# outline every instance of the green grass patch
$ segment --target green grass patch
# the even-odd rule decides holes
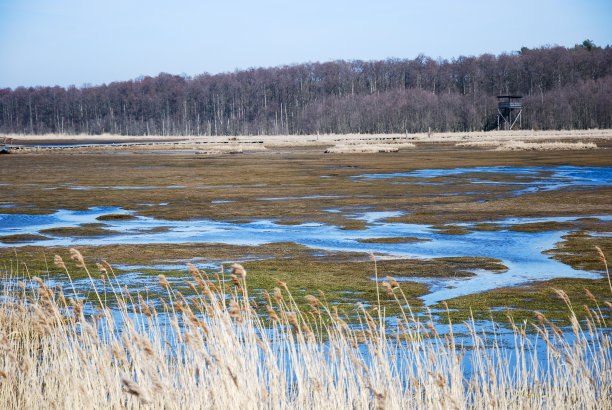
[[[97,220],[104,221],[121,221],[132,220],[136,218],[134,215],[126,214],[109,214],[105,215],[102,215],[96,218]]]
[[[48,235],[66,237],[96,236],[112,235],[117,234],[120,232],[105,229],[101,227],[93,226],[81,226],[79,227],[60,227],[41,230],[40,233]]]
[[[273,224],[288,226],[293,226],[300,225],[304,222],[296,220],[278,220],[273,222],[275,223]]]
[[[552,221],[548,222],[542,222],[521,224],[513,225],[506,228],[511,231],[524,232],[535,232],[556,231],[567,230],[575,227],[575,224],[571,222],[557,222]]]
[[[15,234],[13,235],[0,236],[0,242],[8,244],[15,244],[31,242],[43,240],[47,240],[52,239],[43,235],[29,234]]]
[[[570,232],[569,234],[562,236],[563,241],[558,243],[555,249],[548,250],[543,253],[551,255],[553,258],[576,269],[603,272],[604,266],[599,258],[596,246],[602,249],[605,255],[610,255],[612,252],[612,236],[596,236],[586,231],[580,231]]]
[[[377,238],[359,239],[358,242],[363,243],[372,243],[393,244],[397,244],[415,242],[428,241],[432,240],[427,238],[407,237],[388,237],[386,238]]]
[[[169,227],[163,226],[159,226],[161,227],[157,227],[148,229],[142,229],[138,232],[145,233],[154,233],[167,232],[171,229]]]
[[[470,230],[475,231],[499,231],[504,229],[504,228],[494,223],[479,223],[469,228]]]
[[[368,223],[364,221],[350,219],[346,219],[348,220],[343,221],[341,227],[340,225],[339,229],[344,230],[364,230],[368,229]]]
[[[587,314],[584,305],[593,305],[586,293],[585,288],[589,290],[596,298],[600,307],[606,312],[606,315],[609,319],[611,311],[603,302],[612,300],[612,292],[608,285],[607,279],[590,280],[583,279],[560,278],[552,280],[516,287],[499,288],[494,290],[463,296],[446,301],[450,310],[450,317],[453,322],[458,323],[470,319],[471,315],[480,320],[488,320],[492,318],[498,322],[508,322],[508,313],[515,321],[520,322],[524,320],[535,321],[535,311],[544,312],[547,318],[565,326],[571,324],[567,321],[569,308],[553,289],[559,289],[566,292],[579,319],[584,319]],[[439,304],[433,307],[444,309],[444,304]],[[505,308],[510,308],[507,312]]]
[[[438,234],[453,235],[464,235],[469,234],[472,232],[465,227],[454,225],[433,225],[429,228],[436,230]]]

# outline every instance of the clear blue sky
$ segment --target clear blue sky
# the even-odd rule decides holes
[[[572,46],[588,38],[600,45],[612,44],[612,0],[519,0],[509,1],[487,0],[466,1],[450,0],[383,0],[373,1],[351,0],[316,0],[304,1],[278,0],[200,0],[0,0],[0,87],[102,84],[166,72],[193,76],[204,72],[217,73],[251,68],[340,59],[360,59],[413,58],[422,53],[433,58],[450,59],[463,56],[516,51],[522,46],[531,47],[550,45]]]

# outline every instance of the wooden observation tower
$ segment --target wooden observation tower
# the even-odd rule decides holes
[[[519,126],[520,129],[522,124],[521,115],[523,106],[521,100],[523,96],[513,95],[501,95],[497,96],[498,102],[497,129],[499,130],[502,124],[504,130],[511,130],[518,120]]]

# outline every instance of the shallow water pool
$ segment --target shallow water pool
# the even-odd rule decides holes
[[[406,184],[424,184],[447,185],[455,183],[459,177],[464,183],[483,185],[502,185],[514,188],[513,195],[520,195],[542,191],[552,191],[572,187],[581,188],[607,186],[612,185],[612,167],[588,167],[560,166],[558,167],[483,167],[440,169],[424,169],[403,173],[373,174],[363,174],[352,178],[358,181],[385,180],[391,180]],[[512,181],[498,181],[487,178],[495,174],[501,174],[513,177]],[[454,179],[446,181],[438,181],[437,178],[447,178],[449,177]]]
[[[200,242],[255,246],[275,242],[293,242],[315,249],[331,251],[374,252],[382,257],[404,258],[475,257],[489,257],[501,260],[509,270],[501,274],[476,269],[472,278],[403,278],[429,284],[431,292],[422,298],[426,304],[433,304],[445,299],[502,287],[562,277],[597,279],[602,276],[596,273],[576,270],[541,253],[553,248],[568,231],[563,230],[548,232],[520,232],[502,229],[513,224],[543,222],[566,222],[584,217],[530,218],[514,218],[490,222],[502,227],[499,231],[474,231],[464,235],[445,235],[428,225],[387,222],[386,217],[401,216],[401,211],[390,212],[358,212],[350,217],[369,223],[365,230],[344,230],[337,226],[320,223],[306,223],[298,225],[281,225],[272,220],[263,219],[240,223],[208,220],[173,221],[135,215],[131,220],[105,220],[105,229],[119,233],[93,237],[62,237],[44,234],[48,240],[37,240],[19,244],[63,247],[126,244],[195,243]],[[132,214],[128,210],[112,207],[97,207],[84,211],[60,210],[50,215],[0,214],[0,236],[23,234],[37,234],[46,229],[64,227],[78,227],[84,224],[97,222],[98,217],[110,214]],[[413,237],[426,240],[402,243],[363,243],[358,241],[364,239]],[[612,216],[594,216],[603,220],[611,220]],[[473,224],[459,224],[468,230]],[[162,231],[150,231],[156,228],[166,228]],[[0,244],[3,248],[16,245]],[[385,276],[394,272],[384,272]]]

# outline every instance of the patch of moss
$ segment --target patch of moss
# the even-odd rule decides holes
[[[29,234],[15,234],[13,235],[0,236],[0,242],[8,244],[14,244],[32,242],[43,240],[47,240],[52,239],[43,235]]]
[[[143,229],[139,231],[142,233],[151,233],[166,232],[170,230],[170,228],[165,226],[160,226],[162,227],[158,227],[147,229]]]
[[[579,230],[562,236],[563,241],[557,243],[555,249],[544,251],[543,253],[551,255],[554,259],[566,264],[576,269],[603,272],[604,266],[595,247],[601,248],[605,256],[612,255],[612,236],[596,236],[587,231]]]
[[[301,221],[293,220],[278,220],[273,222],[278,225],[292,226],[296,225],[300,225],[304,222]]]
[[[339,229],[344,230],[364,230],[368,229],[368,224],[364,221],[349,219],[343,222]]]
[[[105,229],[100,227],[94,226],[81,226],[79,227],[60,227],[41,230],[40,233],[55,236],[68,237],[91,236],[100,236],[117,234],[120,232]]]
[[[132,220],[136,218],[134,215],[126,214],[109,214],[105,215],[102,215],[96,218],[97,220],[104,221],[119,221]]]
[[[363,243],[374,243],[395,244],[426,241],[430,241],[432,240],[427,238],[409,237],[390,237],[386,238],[378,238],[358,239],[358,242]]]
[[[90,227],[99,228],[108,226],[109,225],[104,223],[98,222],[96,223],[85,223],[80,225],[80,226],[85,227]]]
[[[421,264],[423,268],[434,272],[439,271],[438,275],[423,275],[428,276],[454,277],[459,276],[473,276],[472,271],[481,269],[497,273],[503,273],[509,269],[500,260],[495,258],[481,257],[444,257],[421,261],[415,260],[415,264]]]
[[[499,231],[503,229],[502,227],[497,224],[493,223],[480,223],[470,227],[469,229],[473,231]]]
[[[585,217],[581,218],[578,218],[575,220],[576,222],[593,224],[593,223],[597,224],[602,222],[599,218],[593,217]]]
[[[565,301],[560,298],[554,289],[562,289],[569,297],[573,310],[579,319],[584,319],[587,313],[583,306],[598,307],[588,297],[585,289],[589,290],[595,297],[600,308],[604,311],[606,316],[610,317],[611,311],[603,302],[612,300],[612,290],[608,285],[607,279],[600,279],[596,280],[560,278],[548,281],[533,283],[525,286],[501,288],[451,299],[446,302],[451,311],[447,314],[454,323],[469,320],[473,315],[476,319],[487,320],[492,318],[498,322],[508,322],[508,312],[517,323],[524,320],[535,321],[535,311],[543,312],[546,317],[563,325],[569,325],[569,318],[570,310]],[[445,305],[441,303],[433,307],[443,309]],[[504,308],[510,308],[509,312]]]
[[[548,222],[529,223],[512,225],[506,228],[511,231],[524,232],[534,232],[557,231],[566,230],[575,227],[575,224],[571,222],[557,222],[552,221]]]
[[[433,225],[429,228],[436,230],[438,234],[453,235],[463,235],[473,233],[465,227],[454,225]]]

